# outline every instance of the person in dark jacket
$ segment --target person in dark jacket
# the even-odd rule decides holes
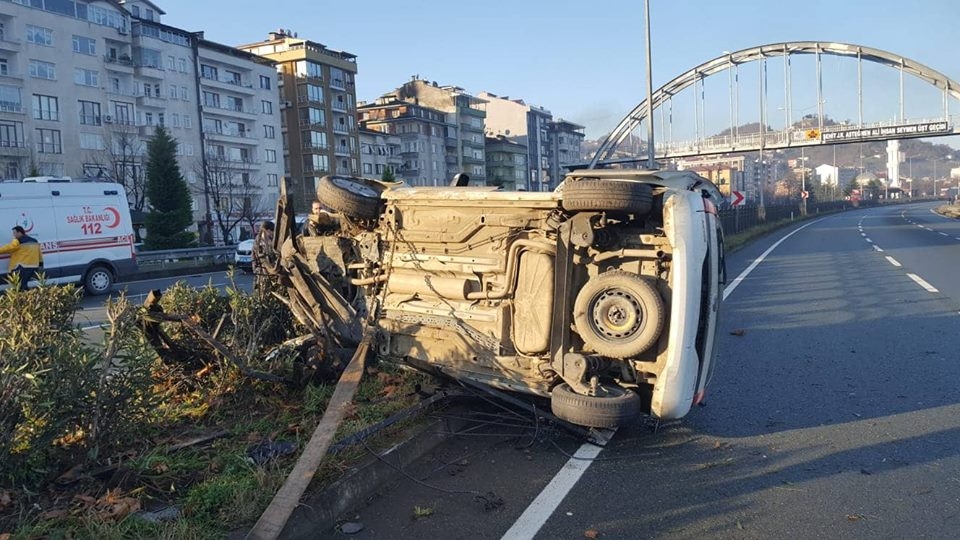
[[[35,278],[37,271],[42,265],[42,253],[40,245],[37,240],[28,235],[23,227],[18,225],[12,228],[13,240],[0,248],[0,255],[9,253],[8,278],[15,274],[19,275],[19,284],[20,290],[26,290],[29,281]]]

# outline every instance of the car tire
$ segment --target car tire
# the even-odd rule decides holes
[[[616,211],[644,215],[651,211],[653,198],[652,193],[652,187],[648,184],[628,181],[583,179],[563,184],[561,205],[567,211]]]
[[[656,343],[665,325],[665,309],[663,300],[650,281],[635,274],[614,269],[588,280],[577,296],[574,306],[574,322],[577,332],[588,348],[601,355],[620,359],[631,358],[641,354]]]
[[[83,282],[83,286],[86,293],[92,296],[98,296],[110,293],[114,283],[114,276],[110,269],[103,265],[96,265],[89,269],[84,276]]]
[[[369,219],[375,219],[379,217],[382,204],[380,197],[383,188],[374,182],[370,182],[355,178],[331,176],[326,176],[320,179],[317,189],[317,196],[321,203],[336,212],[352,218]]]
[[[598,393],[603,392],[604,395],[592,396],[581,395],[573,391],[566,382],[554,387],[551,393],[551,408],[554,415],[561,419],[574,424],[590,427],[601,428],[615,428],[637,417],[640,413],[640,397],[632,391],[615,384],[603,384],[598,389]]]

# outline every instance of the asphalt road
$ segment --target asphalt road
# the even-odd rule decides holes
[[[719,364],[704,407],[694,410],[681,422],[652,429],[650,422],[622,427],[609,445],[585,459],[568,459],[580,444],[565,434],[510,427],[520,421],[505,412],[474,435],[456,438],[408,469],[409,477],[387,487],[366,505],[343,517],[365,525],[355,538],[501,538],[508,530],[517,538],[658,538],[952,538],[960,528],[960,228],[960,222],[932,214],[930,203],[847,212],[807,222],[760,240],[727,257],[731,281],[756,262],[751,272],[730,286],[722,311]],[[575,470],[583,474],[563,486],[557,479]],[[528,517],[539,509],[546,519],[541,525]]]

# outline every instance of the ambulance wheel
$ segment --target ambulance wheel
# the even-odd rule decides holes
[[[113,274],[108,267],[98,265],[89,269],[86,274],[83,281],[84,290],[90,295],[97,296],[109,293],[112,289],[114,278]]]

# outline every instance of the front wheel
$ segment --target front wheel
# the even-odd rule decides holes
[[[113,273],[106,267],[101,265],[97,265],[88,270],[84,278],[83,285],[87,294],[95,296],[103,295],[109,293],[112,289],[114,281]]]
[[[551,408],[554,415],[563,420],[582,426],[601,428],[615,428],[640,415],[640,400],[638,395],[632,391],[615,384],[601,384],[597,390],[597,395],[593,396],[582,395],[573,391],[566,382],[554,387],[551,393]]]
[[[317,197],[322,203],[336,212],[352,218],[375,219],[379,217],[382,202],[380,198],[383,187],[373,182],[358,178],[333,176],[326,176],[320,179],[317,189]]]

